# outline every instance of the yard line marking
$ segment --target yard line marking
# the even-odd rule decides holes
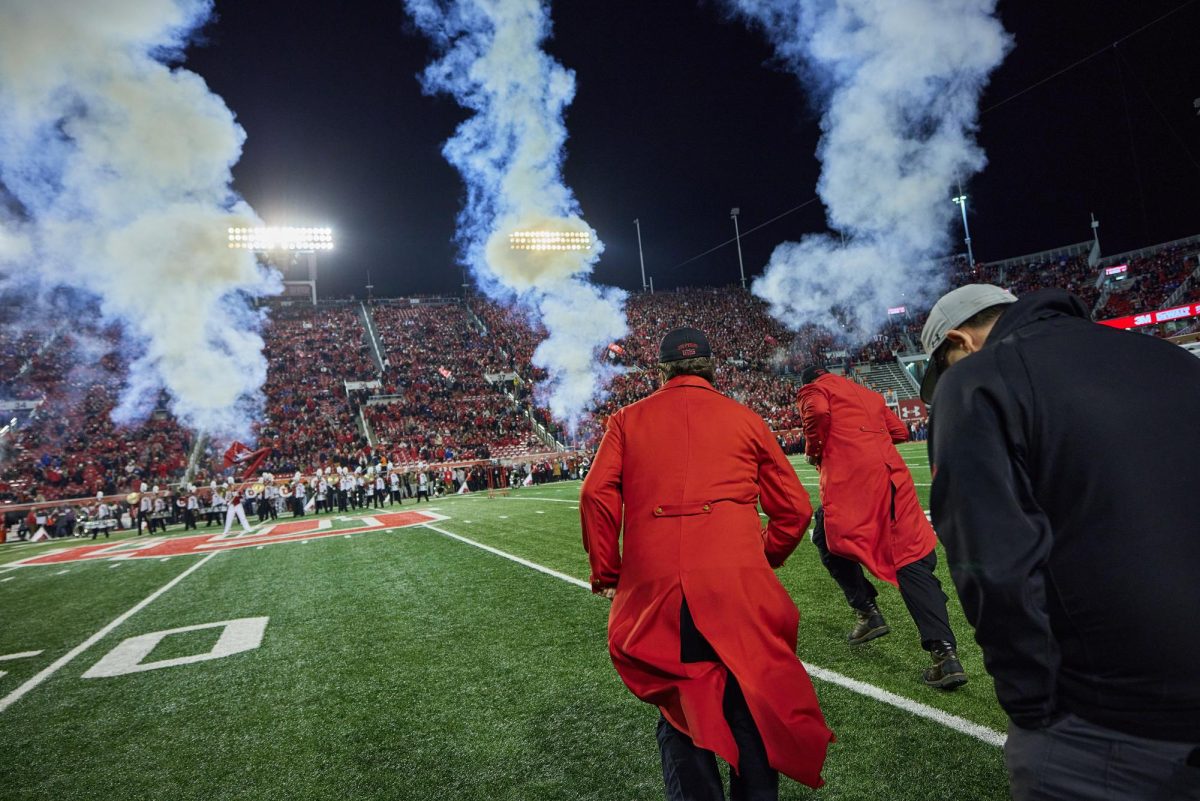
[[[70,572],[70,570],[62,570],[57,572],[53,575],[62,575],[66,574]]]
[[[577,504],[578,501],[566,499],[551,498],[539,496],[530,496],[514,497],[510,496],[500,498],[500,500],[540,501],[573,504]],[[573,508],[578,508],[577,506]]]
[[[144,608],[214,557],[216,551],[205,556],[160,588],[108,624],[77,646],[38,673],[0,700],[0,713],[5,710],[29,692],[138,612]]]
[[[2,579],[0,579],[0,583],[9,581],[13,580],[14,576],[9,576]]]
[[[493,554],[583,588],[590,590],[591,586],[589,583],[539,564],[529,561],[517,556],[426,523],[424,527],[453,539],[478,548]]]
[[[4,661],[18,659],[33,657],[43,653],[41,649],[36,651],[29,651],[4,655],[0,655],[0,661]]]
[[[1006,735],[985,726],[925,704],[830,670],[804,662],[805,667],[811,676],[939,724],[993,746],[1002,747],[1006,740]],[[591,590],[589,583],[509,553],[425,523],[424,527],[456,540],[583,588]]]
[[[109,565],[109,569],[114,569],[120,567],[120,564],[121,563],[117,562]]]

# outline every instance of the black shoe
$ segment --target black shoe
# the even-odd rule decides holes
[[[943,642],[933,648],[930,652],[934,663],[931,667],[925,669],[923,673],[923,679],[926,685],[949,691],[953,690],[967,683],[968,678],[958,658],[955,648],[948,643]]]
[[[890,633],[890,629],[876,605],[872,603],[864,610],[855,610],[858,622],[848,635],[848,643],[852,646],[866,642]]]

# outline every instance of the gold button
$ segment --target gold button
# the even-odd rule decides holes
[[[710,504],[706,504],[702,507],[704,512],[708,512],[711,511],[711,506]]]
[[[661,516],[663,514],[663,510],[661,506],[660,507],[656,507],[653,514]]]

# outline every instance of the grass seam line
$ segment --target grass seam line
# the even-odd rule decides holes
[[[109,623],[80,644],[35,675],[0,700],[0,714],[26,694],[44,681],[135,614],[140,611],[214,557],[219,552],[214,552],[205,556],[147,597]]]
[[[813,677],[899,709],[915,716],[920,717],[996,747],[1003,747],[1007,736],[990,728],[937,708],[891,692],[879,687],[809,663],[804,661],[804,666]],[[424,523],[424,527],[443,535],[580,587],[591,590],[589,583],[509,553],[429,524]]]

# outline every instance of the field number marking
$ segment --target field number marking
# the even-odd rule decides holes
[[[177,576],[115,619],[44,669],[36,674],[0,700],[0,712],[4,711],[31,690],[36,687],[139,611],[144,608],[196,570],[203,566],[215,556],[215,551],[204,556]]]
[[[188,626],[136,636],[124,640],[82,675],[83,679],[114,677],[128,674],[213,660],[256,649],[260,647],[269,617],[253,617]],[[219,638],[210,650],[203,653],[148,662],[144,661],[163,640],[172,635],[218,627],[223,628]]]

